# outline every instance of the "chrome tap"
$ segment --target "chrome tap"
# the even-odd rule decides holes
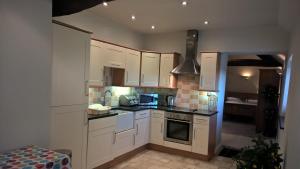
[[[112,96],[112,92],[110,90],[106,90],[104,93],[104,107],[106,104],[106,99],[107,93],[111,94],[109,95]]]

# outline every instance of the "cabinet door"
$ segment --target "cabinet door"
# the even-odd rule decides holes
[[[218,64],[218,53],[201,53],[200,56],[201,63],[200,82],[200,90],[217,90],[217,82],[218,78],[217,74],[218,74],[217,70]]]
[[[103,86],[103,76],[104,70],[105,52],[106,52],[102,42],[98,42],[93,40],[91,42],[91,46],[90,65],[90,74],[89,85],[99,86]]]
[[[160,54],[154,53],[142,53],[142,57],[141,74],[141,86],[148,86],[153,87],[158,86],[159,74],[159,66]]]
[[[51,102],[51,106],[63,106],[79,104],[86,104],[88,101],[88,97],[85,95],[88,95],[88,78],[87,76],[89,71],[87,69],[89,64],[85,63],[89,60],[90,42],[90,35],[76,30],[59,25],[53,23],[53,46],[52,69]]]
[[[115,139],[113,147],[113,151],[114,157],[117,157],[133,150],[134,148],[134,141],[135,129],[131,129],[123,132],[118,133],[115,135]]]
[[[70,149],[72,152],[72,165],[74,169],[86,169],[86,162],[87,134],[87,126],[88,126],[87,122],[87,118],[86,107],[89,105],[73,105],[75,106],[70,106],[52,107],[50,115],[51,119],[50,124],[51,128],[50,129],[50,149]]]
[[[136,51],[128,49],[126,53],[126,62],[125,67],[126,65],[125,72],[125,85],[128,86],[139,86],[140,74],[140,61],[141,55],[139,51]]]
[[[208,155],[209,137],[209,124],[208,120],[204,119],[198,119],[199,123],[195,124],[194,123],[193,129],[193,133],[192,148],[192,152],[204,155]]]
[[[141,147],[142,146],[148,143],[149,141],[149,132],[150,118],[143,118],[145,119],[140,119],[135,121],[135,127],[136,131],[135,136],[135,148]]]
[[[111,127],[109,128],[105,128],[89,132],[88,140],[88,144],[87,163],[87,167],[88,169],[92,169],[97,167],[113,159],[113,147],[114,131],[115,127]]]
[[[151,120],[150,129],[151,127],[150,132],[150,143],[161,145],[165,144],[164,143],[163,137],[164,125],[164,119],[162,118],[153,118],[152,116]]]
[[[172,87],[171,81],[173,76],[170,72],[173,70],[174,66],[174,54],[163,54],[161,55],[160,70],[160,77],[159,86],[161,87],[165,87],[169,88]]]
[[[125,68],[125,55],[126,55],[124,51],[126,49],[121,47],[109,44],[105,44],[106,48],[106,59],[105,66],[109,67],[120,68]]]

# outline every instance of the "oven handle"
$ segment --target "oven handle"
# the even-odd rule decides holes
[[[166,120],[178,122],[182,122],[191,124],[192,122],[191,121],[179,120],[168,118],[166,118]]]

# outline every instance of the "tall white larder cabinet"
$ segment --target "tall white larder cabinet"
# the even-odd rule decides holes
[[[53,25],[53,40],[52,73],[51,100],[50,111],[51,109],[51,118],[50,147],[53,149],[68,149],[72,150],[72,163],[73,169],[86,169],[86,156],[87,138],[88,122],[86,110],[88,106],[88,87],[90,46],[90,34],[86,32],[80,31],[69,27],[63,26],[55,22]]]

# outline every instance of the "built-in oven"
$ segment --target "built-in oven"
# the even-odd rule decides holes
[[[158,94],[154,93],[150,94],[141,94],[139,100],[139,105],[144,106],[158,106]]]
[[[164,134],[164,140],[167,141],[179,143],[189,145],[193,144],[192,143],[192,137],[193,131],[192,133],[193,123],[193,116],[192,114],[188,114],[169,112],[165,112]]]

